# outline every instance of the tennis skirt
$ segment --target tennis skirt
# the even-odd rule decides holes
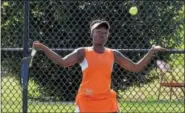
[[[79,93],[76,97],[75,107],[75,112],[110,112],[108,113],[113,112],[119,112],[119,109],[116,93],[112,90],[107,94],[96,96],[89,96],[79,95]]]

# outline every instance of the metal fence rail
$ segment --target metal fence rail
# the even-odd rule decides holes
[[[150,50],[148,49],[113,49],[115,50],[129,52],[147,52]],[[49,48],[52,50],[57,52],[58,51],[73,51],[76,49],[72,48]],[[184,54],[185,52],[184,50],[178,50],[172,49],[168,49],[164,52],[172,53],[170,54],[175,53],[180,53]],[[23,51],[23,48],[1,48],[1,51]],[[28,48],[28,51],[31,51],[32,49],[33,48]]]

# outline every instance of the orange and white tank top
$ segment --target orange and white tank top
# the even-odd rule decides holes
[[[111,89],[111,75],[113,67],[114,59],[113,51],[111,49],[107,48],[106,47],[104,53],[100,54],[95,52],[92,48],[93,47],[86,47],[85,50],[85,57],[83,61],[82,61],[80,65],[82,70],[83,76],[78,93],[80,95],[92,95],[92,96],[104,94],[109,93]]]

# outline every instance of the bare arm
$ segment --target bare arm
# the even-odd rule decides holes
[[[153,46],[148,52],[141,60],[136,63],[133,62],[133,61],[126,57],[118,51],[114,50],[114,54],[115,60],[119,65],[125,69],[133,72],[137,72],[141,71],[144,67],[144,66],[148,64],[148,63],[152,57],[154,53],[154,52],[159,51],[163,51],[166,49],[159,47],[161,46]]]
[[[47,57],[53,61],[55,63],[62,67],[68,67],[75,64],[80,62],[82,61],[85,54],[85,52],[83,48],[79,48],[75,50],[74,51],[63,58],[53,51],[43,44],[38,42],[34,42],[33,46],[35,49],[39,49],[43,51]]]

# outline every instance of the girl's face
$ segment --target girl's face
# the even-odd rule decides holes
[[[92,34],[93,40],[93,44],[100,44],[104,45],[107,41],[109,34],[109,32],[105,27],[101,26],[103,27],[98,27],[95,29],[94,29]]]

